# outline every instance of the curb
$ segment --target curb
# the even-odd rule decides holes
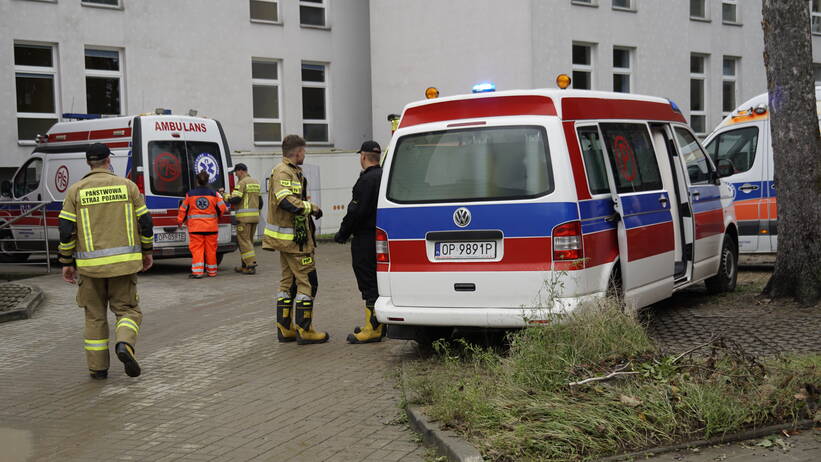
[[[666,453],[689,449],[735,442],[753,439],[760,438],[781,432],[783,430],[807,429],[813,427],[814,423],[812,419],[807,419],[791,423],[775,425],[740,432],[706,440],[698,440],[667,446],[660,447],[629,453],[625,453],[598,459],[598,462],[612,462],[626,460],[635,460]]]
[[[30,289],[30,293],[24,299],[20,301],[15,309],[7,311],[0,312],[0,322],[4,322],[22,319],[26,319],[31,318],[34,312],[40,305],[44,299],[44,295],[41,289],[35,286],[22,285]]]
[[[453,431],[444,431],[439,429],[438,425],[431,423],[423,414],[419,407],[411,405],[406,405],[406,411],[410,425],[414,431],[421,434],[423,441],[426,445],[435,449],[440,456],[445,456],[450,462],[482,462],[483,458],[480,452],[472,446],[460,438]]]

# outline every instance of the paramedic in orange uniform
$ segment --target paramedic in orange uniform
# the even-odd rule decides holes
[[[187,219],[189,236],[189,248],[192,255],[192,273],[189,277],[196,279],[201,279],[206,272],[210,278],[216,276],[218,266],[217,261],[218,221],[219,216],[227,213],[227,208],[221,196],[215,191],[207,186],[209,182],[209,174],[205,170],[196,175],[197,188],[190,190],[181,204],[178,213],[178,226],[182,226]]]

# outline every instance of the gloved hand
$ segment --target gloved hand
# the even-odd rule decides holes
[[[320,219],[323,215],[323,213],[321,209],[318,205],[312,203],[312,209],[311,213],[315,218]]]
[[[334,241],[337,243],[341,244],[345,244],[347,240],[347,237],[343,236],[342,236],[340,232],[337,232],[334,237]]]

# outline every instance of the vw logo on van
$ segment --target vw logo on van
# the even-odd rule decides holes
[[[453,215],[453,220],[457,227],[463,228],[469,225],[471,221],[471,213],[467,208],[461,207],[456,210]]]

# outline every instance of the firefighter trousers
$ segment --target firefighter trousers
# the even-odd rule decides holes
[[[257,227],[257,223],[238,223],[237,228],[237,240],[243,265],[249,267],[255,267],[257,264],[254,248],[254,240]]]
[[[375,232],[373,233],[359,233],[353,236],[351,243],[352,266],[357,282],[358,287],[364,301],[373,304],[379,296],[378,290],[376,271],[376,257]]]
[[[115,315],[117,320],[115,328],[115,343],[125,342],[134,348],[142,319],[137,291],[137,273],[113,278],[94,278],[81,276],[78,282],[77,304],[85,310],[85,319],[84,338],[86,358],[89,370],[100,371],[109,369],[109,327],[106,310],[110,309]]]
[[[192,255],[192,274],[196,276],[202,276],[206,271],[209,276],[216,276],[218,267],[217,260],[217,251],[218,233],[203,234],[189,233],[189,249]]]
[[[318,287],[318,281],[313,254],[295,253],[290,253],[280,252],[280,259],[282,275],[279,292],[291,292],[291,288],[295,280],[297,288],[296,292],[305,295],[310,296],[312,300],[316,295]]]

